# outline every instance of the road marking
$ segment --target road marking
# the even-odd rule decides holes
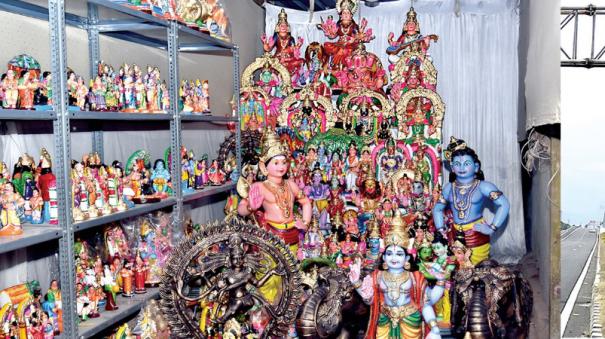
[[[598,241],[595,241],[595,245],[594,245],[586,263],[582,271],[580,276],[576,282],[568,299],[561,313],[561,335],[563,336],[577,298],[581,287],[586,275],[593,256],[594,252],[597,247]]]
[[[564,240],[568,238],[575,232],[581,228],[579,227],[574,228],[572,231],[571,231],[564,235],[561,240]]]

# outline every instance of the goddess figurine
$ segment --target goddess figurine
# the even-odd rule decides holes
[[[300,56],[300,48],[303,43],[303,39],[299,38],[295,41],[290,32],[290,26],[287,19],[287,14],[283,8],[278,15],[278,20],[275,28],[275,32],[273,36],[269,38],[264,34],[261,37],[264,51],[268,53],[275,49],[274,57],[278,58],[281,64],[287,68],[289,73],[292,75],[292,82],[295,84],[304,61]]]
[[[264,209],[265,227],[273,233],[283,239],[285,243],[289,245],[291,250],[296,254],[299,240],[299,233],[298,228],[305,228],[310,223],[312,215],[312,208],[311,203],[302,190],[293,181],[283,178],[288,173],[289,153],[285,145],[281,143],[276,133],[270,130],[266,130],[262,142],[262,150],[259,164],[259,168],[263,175],[267,176],[267,180],[255,183],[251,185],[248,198],[242,199],[238,207],[238,213],[243,216],[248,216],[261,207]],[[302,225],[295,221],[293,210],[295,198],[302,206]]]
[[[420,272],[408,272],[409,262],[409,257],[406,250],[409,240],[404,223],[398,212],[393,220],[393,224],[385,240],[385,249],[382,259],[386,270],[377,269],[361,280],[361,260],[357,260],[350,265],[349,279],[366,304],[371,306],[369,323],[365,338],[387,338],[391,339],[402,338],[441,338],[433,305],[438,302],[443,295],[445,280],[438,280],[434,287],[429,287],[426,280]],[[430,332],[423,334],[422,319],[429,326]]]
[[[510,207],[508,200],[503,194],[493,183],[485,181],[479,158],[473,149],[467,146],[466,141],[452,137],[444,155],[445,159],[450,163],[451,170],[449,181],[443,188],[442,195],[433,208],[434,225],[440,230],[445,230],[445,220],[444,209],[449,206],[453,213],[455,238],[463,240],[466,245],[473,252],[469,260],[475,265],[489,258],[490,242],[490,236],[503,226],[508,215]],[[483,217],[483,209],[488,200],[492,202],[497,210],[490,224]]]
[[[346,184],[346,189],[349,193],[353,191],[357,188],[356,184],[358,173],[359,159],[357,153],[357,148],[355,144],[351,143],[350,147],[349,145],[348,155],[345,160]]]
[[[328,42],[324,43],[324,51],[331,59],[333,70],[340,70],[345,67],[345,59],[353,53],[359,41],[368,42],[374,38],[370,29],[366,31],[366,27],[367,23],[366,18],[362,19],[361,24],[358,26],[353,17],[358,7],[358,0],[337,0],[336,6],[339,14],[339,21],[335,23],[333,19],[330,15],[327,20],[318,25],[318,28],[323,31],[326,36],[330,39],[337,39],[337,42]]]
[[[142,259],[139,251],[137,251],[135,258],[134,275],[135,293],[140,294],[146,293],[145,283],[146,281],[149,268],[146,262]]]
[[[6,74],[6,77],[2,80],[1,85],[2,90],[4,93],[3,108],[13,109],[17,108],[18,92],[18,81],[15,74],[15,70],[9,69]]]
[[[38,88],[37,80],[30,79],[31,73],[25,70],[21,72],[21,77],[18,81],[18,84],[19,108],[24,109],[33,109],[34,101],[34,91]]]
[[[224,184],[226,179],[224,171],[219,167],[218,160],[214,159],[208,170],[208,178],[211,184],[217,186]]]
[[[204,154],[197,163],[195,169],[194,168],[195,182],[195,188],[197,189],[201,189],[205,186],[206,186],[209,181],[209,175],[207,167],[207,159],[208,155]]]
[[[15,191],[14,185],[10,182],[6,182],[3,186],[2,196],[0,198],[0,202],[2,205],[2,210],[0,213],[0,219],[2,227],[0,230],[0,236],[22,235],[23,231],[20,220],[18,216],[18,209],[23,208],[25,202],[19,193]]]
[[[426,56],[431,40],[436,42],[438,40],[438,36],[433,34],[432,35],[424,36],[420,34],[420,28],[417,19],[417,15],[413,7],[411,7],[407,14],[407,18],[404,24],[401,34],[397,40],[393,40],[394,36],[394,33],[390,32],[388,36],[388,40],[389,46],[386,51],[389,56],[389,62],[391,62],[389,69],[391,72],[394,68],[394,64],[399,60],[399,56],[409,51],[412,52],[420,52]]]

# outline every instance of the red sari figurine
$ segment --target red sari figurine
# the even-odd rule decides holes
[[[134,276],[135,288],[135,293],[140,294],[146,293],[145,283],[147,278],[148,267],[144,260],[140,257],[140,253],[138,251],[135,260]]]

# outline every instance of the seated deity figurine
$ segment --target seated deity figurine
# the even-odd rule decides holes
[[[259,165],[259,170],[268,178],[264,181],[255,183],[251,185],[248,198],[241,200],[238,207],[238,213],[243,216],[247,216],[262,207],[264,211],[265,228],[283,239],[287,243],[296,255],[299,238],[298,228],[305,228],[311,222],[312,210],[311,202],[300,188],[293,181],[283,178],[288,173],[289,157],[289,151],[280,141],[276,133],[266,129],[262,142],[262,148]],[[302,221],[295,221],[293,210],[295,200],[302,204]]]
[[[274,57],[277,57],[282,65],[286,67],[291,75],[294,84],[297,80],[298,75],[305,60],[300,55],[300,48],[303,42],[303,38],[294,39],[291,34],[286,12],[283,8],[278,16],[278,20],[275,29],[275,33],[271,38],[263,34],[261,38],[264,51],[268,53],[275,49]]]
[[[0,214],[1,220],[0,236],[6,236],[21,235],[23,231],[18,214],[19,210],[22,210],[25,203],[25,201],[18,192],[16,192],[12,182],[6,182],[3,186],[2,193],[0,200],[0,204],[3,206]]]
[[[154,192],[159,196],[163,198],[167,196],[169,187],[170,177],[170,172],[166,168],[164,160],[160,159],[157,159],[154,165],[154,169],[153,170],[150,178],[153,184],[152,185]]]
[[[408,246],[409,238],[403,220],[398,212],[393,220],[393,224],[385,240],[385,252],[381,255],[386,270],[377,269],[362,279],[361,274],[361,260],[356,260],[350,267],[349,279],[360,296],[370,307],[370,319],[365,338],[386,338],[390,339],[401,338],[441,338],[436,316],[433,307],[443,296],[445,280],[437,280],[435,286],[429,287],[427,281],[419,271],[409,272],[409,257],[406,250]],[[430,329],[423,333],[423,319]]]
[[[375,213],[379,206],[382,195],[382,190],[373,173],[369,173],[361,180],[361,184],[359,190],[359,194],[355,192],[350,196],[355,205],[360,209],[358,218],[360,231],[362,234],[366,232],[366,223]]]
[[[299,249],[299,254],[298,256],[299,260],[310,258],[314,258],[318,257],[321,253],[321,248],[324,242],[324,238],[322,233],[319,228],[319,221],[314,217],[309,228],[305,234],[302,244],[302,249]]]
[[[503,226],[508,215],[510,207],[508,200],[494,184],[485,180],[481,167],[481,163],[475,151],[462,140],[452,137],[444,155],[445,159],[450,163],[451,171],[449,181],[443,188],[442,195],[433,208],[433,215],[435,226],[440,230],[445,229],[445,221],[444,210],[449,206],[453,213],[455,238],[463,240],[467,247],[471,249],[472,253],[470,260],[475,265],[489,258],[490,242],[490,236]],[[483,217],[483,210],[487,201],[492,202],[496,208],[495,215],[489,224]]]
[[[435,41],[439,40],[437,35],[432,35],[424,36],[420,34],[420,28],[417,19],[417,15],[413,7],[411,7],[407,14],[407,18],[404,24],[402,32],[397,40],[393,40],[394,35],[391,31],[388,36],[388,40],[389,46],[386,51],[389,56],[389,61],[391,64],[388,70],[394,70],[393,65],[399,60],[400,56],[407,52],[419,52],[425,55],[430,45],[431,40]]]
[[[318,25],[318,28],[323,31],[327,38],[337,40],[334,42],[328,42],[324,43],[324,50],[327,56],[331,57],[332,70],[342,70],[345,66],[345,59],[352,54],[359,42],[368,42],[374,38],[371,29],[366,30],[367,21],[364,17],[359,25],[355,22],[354,15],[358,7],[358,0],[338,0],[336,5],[339,16],[339,19],[336,23],[331,16],[324,22]]]

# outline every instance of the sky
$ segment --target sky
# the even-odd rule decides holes
[[[561,132],[561,204],[562,221],[574,224],[585,224],[591,220],[603,221],[605,208],[605,68],[561,68],[561,113],[562,117]],[[578,57],[584,57],[590,55],[591,18],[585,18],[579,22],[578,47]],[[597,19],[595,53],[605,46],[605,15]],[[562,47],[571,52],[572,22],[561,31]],[[591,3],[597,6],[605,7],[605,0],[595,1],[571,1],[561,0],[561,6],[584,6]]]

